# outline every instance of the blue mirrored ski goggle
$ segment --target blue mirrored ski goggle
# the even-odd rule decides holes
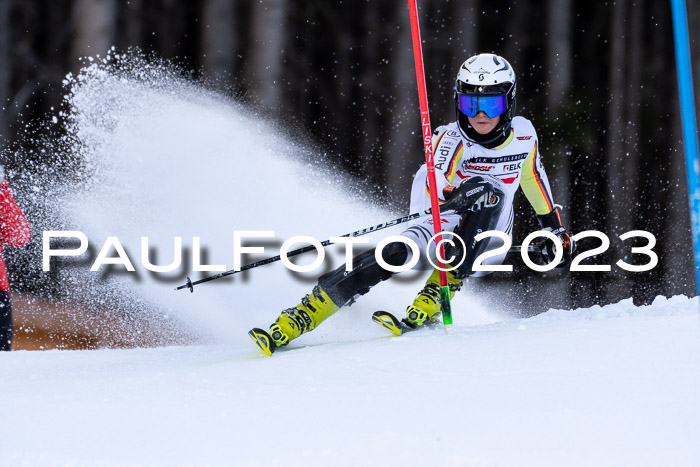
[[[493,118],[504,113],[507,108],[507,100],[505,95],[493,96],[469,96],[461,94],[458,94],[458,105],[461,112],[469,117],[475,117],[479,111],[484,111],[489,118]]]

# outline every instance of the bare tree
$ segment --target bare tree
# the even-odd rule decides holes
[[[607,101],[607,123],[605,148],[607,195],[605,210],[606,234],[612,237],[631,230],[633,211],[628,203],[626,183],[637,174],[626,173],[626,147],[624,122],[627,90],[626,84],[628,71],[626,65],[627,51],[627,12],[628,0],[618,0],[612,3],[612,20],[610,24],[610,53],[608,59],[608,71],[609,93]],[[604,298],[610,300],[623,289],[629,289],[626,281],[620,280],[621,274],[614,274],[604,285]],[[630,296],[625,290],[624,295]],[[615,251],[614,247],[610,250]]]
[[[413,54],[409,12],[404,2],[398,1],[405,8],[397,9],[397,26],[392,35],[393,52],[390,65],[392,86],[391,91],[393,101],[390,109],[388,137],[389,146],[385,152],[386,156],[385,175],[387,186],[391,187],[390,194],[396,197],[394,201],[399,204],[408,199],[407,193],[410,189],[413,173],[423,160],[420,132],[420,117]]]
[[[93,56],[99,55],[104,56],[115,41],[117,4],[115,0],[76,0],[74,5],[75,31],[72,48],[73,62],[77,64],[80,57]]]
[[[547,25],[546,72],[549,76],[547,83],[546,104],[546,110],[548,118],[555,122],[554,127],[562,124],[561,120],[568,102],[568,94],[572,86],[573,65],[572,60],[573,55],[571,23],[572,9],[572,0],[550,0],[548,4]],[[550,148],[550,152],[558,164],[553,174],[556,181],[554,185],[555,197],[565,206],[569,206],[570,162],[570,148],[561,137],[546,141]],[[555,131],[560,135],[564,131]]]
[[[546,59],[547,71],[549,75],[548,88],[546,98],[547,110],[554,115],[560,111],[566,98],[566,93],[570,90],[572,79],[572,55],[571,12],[572,0],[550,0],[548,4],[547,25],[547,50]]]
[[[254,3],[251,14],[251,30],[255,34],[246,55],[245,72],[246,86],[251,95],[266,105],[272,105],[279,100],[281,91],[281,82],[283,75],[283,55],[285,51],[285,26],[288,4],[287,0],[259,0]]]
[[[645,41],[643,26],[643,20],[645,12],[644,0],[633,0],[631,11],[629,15],[629,36],[626,49],[627,67],[627,72],[625,76],[625,107],[624,120],[622,124],[624,135],[624,140],[627,151],[620,155],[623,159],[623,174],[638,174],[639,164],[641,114],[643,107],[641,90],[642,86],[641,79],[645,71],[642,67]],[[637,198],[638,178],[633,176],[625,180],[625,186],[628,204]],[[627,224],[631,229],[636,226],[635,220],[636,206],[629,206],[631,217]]]
[[[422,17],[421,29],[425,31],[425,43],[424,47],[427,84],[431,109],[431,119],[441,124],[455,119],[455,111],[453,103],[455,77],[459,67],[467,57],[482,51],[477,47],[477,28],[476,11],[478,2],[474,0],[466,0],[458,2],[446,2],[439,0],[435,0],[426,3],[426,7],[432,7]]]
[[[143,4],[143,0],[130,0],[127,4],[122,6],[122,12],[124,16],[124,29],[117,37],[118,42],[123,49],[131,47],[141,46],[142,42],[143,24],[142,12]]]
[[[608,60],[609,95],[607,101],[607,124],[606,137],[607,183],[609,194],[607,201],[607,233],[610,235],[616,232],[625,232],[629,230],[630,220],[625,207],[625,191],[626,178],[633,175],[625,173],[625,138],[624,126],[626,86],[627,78],[626,56],[627,52],[626,43],[626,30],[627,0],[618,0],[612,4],[612,21],[610,25],[610,54]]]
[[[537,11],[538,7],[532,4],[531,0],[521,0],[516,2],[512,2],[512,6],[508,8],[507,25],[502,33],[504,42],[502,55],[509,60],[516,70],[521,70],[521,74],[525,72],[525,66],[531,65],[520,61],[520,57],[524,57],[523,51],[530,49],[537,45],[534,40],[535,36],[528,33],[531,15]],[[490,44],[483,44],[484,51],[488,53]]]
[[[10,13],[13,1],[11,0],[0,1],[0,136],[6,137],[8,129],[8,125],[6,108],[9,106],[9,102],[11,95],[11,84],[13,64],[11,58],[11,44],[10,35],[12,30],[10,22]]]
[[[458,2],[451,2],[447,5],[449,15],[448,17],[449,21],[447,25],[449,32],[449,40],[453,56],[451,61],[453,73],[456,77],[457,70],[463,61],[470,56],[480,51],[478,40],[478,16],[479,0],[467,0]]]
[[[572,7],[572,0],[549,0],[547,9],[546,73],[549,77],[545,96],[546,116],[553,124],[553,133],[539,135],[541,145],[549,149],[544,156],[548,161],[547,166],[552,182],[552,187],[555,200],[566,208],[563,214],[567,226],[571,227],[570,222],[566,222],[572,217],[571,202],[571,143],[564,139],[563,117],[569,101],[569,93],[572,87],[573,67],[572,58],[573,54],[571,25]],[[568,296],[570,304],[573,298],[568,282],[556,281],[555,286],[564,306],[564,298]]]
[[[378,158],[379,153],[384,153],[384,149],[381,145],[382,137],[380,126],[384,115],[387,110],[386,105],[381,98],[389,84],[386,74],[388,70],[383,61],[381,50],[381,33],[384,24],[380,13],[381,9],[378,5],[376,8],[366,8],[362,13],[362,25],[367,38],[361,52],[362,64],[360,71],[359,95],[361,104],[360,108],[361,130],[357,155],[359,156],[358,165],[364,173],[365,177],[376,183],[380,178],[376,172],[377,166],[381,166],[381,162]]]
[[[236,36],[234,32],[234,0],[204,0],[202,6],[202,21],[200,25],[202,41],[202,63],[206,72],[211,75],[223,76],[227,74],[233,74],[234,70],[236,47]]]

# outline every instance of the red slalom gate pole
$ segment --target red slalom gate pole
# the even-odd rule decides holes
[[[438,253],[437,257],[438,263],[440,287],[441,306],[445,333],[450,334],[452,325],[452,318],[450,296],[445,265],[442,261],[444,257],[444,246],[442,241],[442,231],[435,172],[431,125],[430,121],[421,42],[416,0],[408,0],[414,57],[420,106],[423,139],[428,175],[428,180],[436,244]]]

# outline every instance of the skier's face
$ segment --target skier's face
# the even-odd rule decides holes
[[[488,117],[485,112],[480,111],[473,117],[468,117],[469,123],[479,134],[484,135],[490,133],[498,124],[500,120],[500,115],[493,118]]]

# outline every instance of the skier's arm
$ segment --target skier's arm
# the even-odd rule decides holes
[[[441,205],[445,202],[445,198],[443,194],[444,189],[453,185],[455,175],[463,154],[463,145],[460,137],[453,131],[450,135],[448,126],[440,126],[435,131],[433,135],[433,149],[435,156],[435,172],[438,197],[438,201]],[[429,182],[426,175],[424,186],[424,192],[426,197],[430,198],[429,186]]]
[[[528,200],[535,210],[538,215],[543,215],[551,213],[554,209],[554,205],[552,201],[551,190],[548,179],[541,162],[536,140],[534,146],[523,163],[521,175],[520,185]]]
[[[558,208],[556,208],[552,200],[551,190],[546,173],[540,159],[537,140],[523,164],[520,185],[528,200],[535,210],[540,227],[555,234],[559,239],[563,248],[563,256],[557,267],[566,267],[572,262],[572,255],[575,249],[575,244],[571,239],[569,234],[563,226]],[[554,259],[555,249],[552,240],[546,239],[543,254],[548,262]]]

